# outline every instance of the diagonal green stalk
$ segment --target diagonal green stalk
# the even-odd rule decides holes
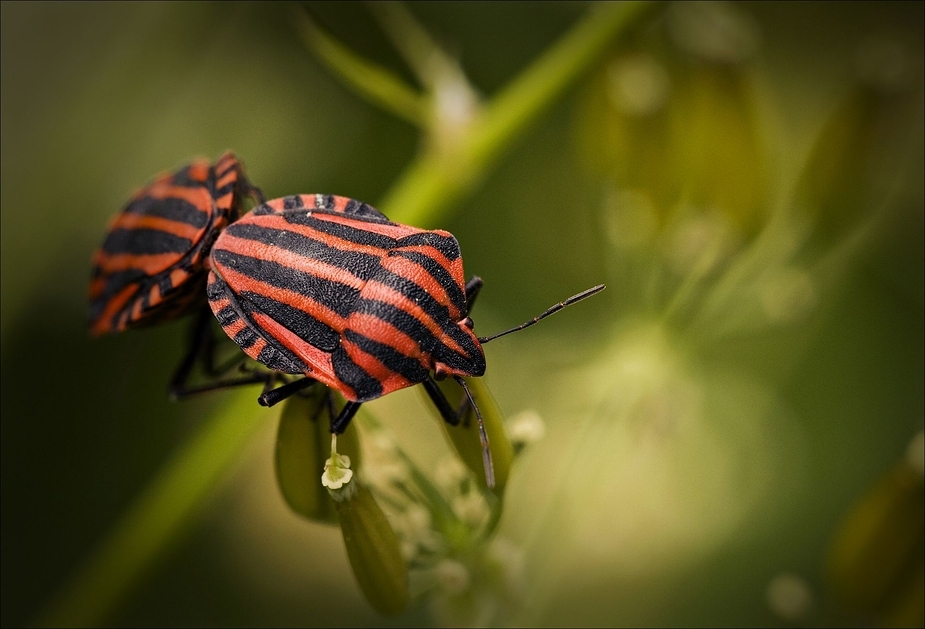
[[[380,203],[378,208],[393,220],[422,227],[432,225],[446,214],[450,205],[468,191],[511,145],[513,141],[606,52],[616,37],[628,30],[642,13],[654,5],[644,2],[595,4],[560,40],[491,100],[471,128],[453,148],[442,153],[431,150],[422,151]]]
[[[428,124],[430,107],[427,99],[387,69],[366,60],[329,35],[321,28],[301,9],[295,9],[294,14],[298,31],[306,45],[314,54],[334,71],[359,94],[371,102],[417,126],[424,127]]]
[[[43,626],[92,626],[101,624],[114,613],[139,580],[194,521],[206,499],[264,421],[255,406],[253,389],[236,394],[212,414],[200,431],[171,458],[114,527],[83,568],[35,622]],[[421,153],[389,193],[380,209],[395,220],[422,226],[436,222],[477,181],[524,130],[585,71],[604,54],[613,40],[632,25],[648,4],[633,2],[596,5],[560,40],[491,101],[460,142],[439,154],[429,150]],[[365,96],[410,121],[421,124],[423,104],[419,97],[385,73],[370,72],[368,64],[331,38],[318,39],[309,22],[300,24],[312,50],[322,56]]]
[[[437,68],[444,69],[455,65],[455,61],[443,51],[405,5],[399,2],[390,2],[368,1],[367,6],[395,47],[415,74],[422,85],[432,88],[434,83],[434,73]]]

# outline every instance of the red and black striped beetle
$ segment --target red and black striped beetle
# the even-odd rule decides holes
[[[255,191],[262,203],[262,196],[245,178],[241,165],[232,153],[227,152],[212,167],[205,159],[199,159],[173,172],[163,174],[138,192],[112,220],[102,246],[95,254],[89,294],[90,303],[89,318],[93,334],[103,334],[151,324],[184,315],[205,301],[206,260],[212,244],[220,231],[240,216],[244,195]]]
[[[225,331],[250,357],[275,371],[306,376],[260,396],[261,404],[270,406],[317,381],[338,391],[349,401],[331,424],[332,433],[343,432],[361,404],[410,385],[422,384],[445,420],[455,425],[460,418],[434,381],[451,376],[464,388],[471,404],[475,405],[462,377],[484,375],[485,359],[481,344],[524,327],[605,288],[599,285],[558,304],[527,323],[492,337],[476,337],[469,313],[482,282],[477,276],[465,283],[458,241],[447,231],[429,231],[391,222],[375,208],[353,199],[319,194],[287,196],[259,205],[219,235],[211,251],[207,294],[212,311]],[[477,406],[487,479],[493,485],[488,442]]]
[[[112,220],[102,245],[94,256],[89,295],[89,318],[91,333],[101,335],[174,319],[199,309],[200,313],[194,328],[193,345],[173,381],[172,390],[181,391],[194,361],[201,349],[211,314],[206,306],[205,290],[208,254],[218,234],[244,211],[244,198],[250,196],[258,203],[264,202],[262,193],[247,180],[241,164],[231,152],[226,152],[212,166],[207,159],[198,159],[172,172],[165,173],[137,192],[121,211]]]

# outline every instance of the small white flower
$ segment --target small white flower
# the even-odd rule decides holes
[[[410,538],[414,537],[429,529],[431,524],[431,517],[429,511],[419,504],[410,504],[399,515],[394,524],[396,529]]]
[[[449,594],[454,595],[458,595],[462,594],[468,590],[470,585],[470,575],[468,569],[462,564],[454,560],[446,559],[437,564],[434,570],[437,579],[441,587]]]
[[[460,485],[469,477],[470,473],[467,467],[461,462],[457,456],[452,455],[443,458],[438,464],[434,472],[434,479],[438,486],[446,490],[455,492],[459,491]]]
[[[511,439],[515,447],[521,448],[526,445],[538,441],[544,437],[546,432],[545,423],[539,414],[534,410],[531,409],[520,412],[509,420],[508,424],[508,428]]]
[[[481,495],[476,492],[470,492],[457,496],[452,501],[452,507],[456,514],[465,522],[471,526],[477,526],[484,522],[488,515],[489,509]]]
[[[807,582],[801,577],[792,574],[782,573],[772,579],[768,585],[766,592],[767,603],[770,609],[782,619],[792,622],[797,622],[807,617],[814,607],[814,599],[813,594]]]
[[[789,323],[799,321],[811,313],[818,300],[818,290],[810,274],[804,270],[794,267],[780,269],[774,273],[760,290],[761,305],[767,318],[774,323]]]
[[[394,442],[384,430],[376,430],[371,433],[371,442],[375,449],[379,450],[384,454],[390,454],[395,452],[396,447]]]
[[[443,538],[431,528],[432,519],[430,511],[418,504],[409,504],[406,508],[390,519],[394,529],[401,541],[401,551],[404,558],[409,561],[416,557],[422,552],[430,554],[438,552],[444,547]]]
[[[350,460],[349,456],[337,454],[335,451],[330,458],[325,462],[325,470],[322,476],[322,484],[329,489],[335,490],[340,489],[352,479],[353,475],[353,471],[349,469],[350,465]]]
[[[637,116],[645,116],[656,112],[662,108],[668,100],[670,89],[670,77],[664,67],[650,55],[638,54],[619,59],[611,63],[608,72],[608,93],[611,103],[627,114]]]
[[[397,462],[377,462],[375,463],[365,463],[361,472],[362,480],[378,491],[388,491],[392,485],[407,480],[409,476],[406,466]]]
[[[761,41],[761,31],[752,15],[737,4],[728,2],[711,1],[694,3],[674,3],[666,13],[668,32],[674,43],[683,51],[696,57],[719,64],[739,64],[751,58],[760,47]]]

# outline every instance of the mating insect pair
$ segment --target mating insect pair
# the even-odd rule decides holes
[[[91,286],[91,328],[97,334],[150,324],[199,310],[189,351],[171,382],[171,391],[178,395],[222,387],[269,381],[266,373],[215,382],[193,389],[186,384],[197,357],[204,356],[208,372],[221,373],[213,364],[206,302],[226,333],[250,357],[276,373],[304,376],[262,394],[258,402],[269,407],[317,382],[340,392],[348,401],[331,423],[331,432],[342,433],[363,403],[420,382],[445,421],[457,425],[462,412],[452,406],[435,381],[451,377],[463,388],[478,420],[488,486],[493,484],[490,449],[480,413],[463,378],[485,374],[484,343],[533,324],[566,306],[603,290],[599,285],[557,304],[526,323],[491,337],[476,337],[470,312],[483,282],[476,276],[465,282],[459,245],[450,232],[424,230],[392,222],[371,206],[349,198],[319,194],[288,196],[264,202],[262,193],[248,182],[238,161],[228,152],[213,167],[201,160],[162,177],[136,195],[115,219],[96,258]],[[241,218],[247,196],[259,204]]]

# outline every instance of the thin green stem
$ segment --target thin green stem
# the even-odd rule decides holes
[[[394,220],[423,227],[434,223],[445,214],[449,206],[476,183],[518,136],[605,52],[616,37],[627,30],[651,4],[642,2],[597,4],[551,48],[491,100],[456,146],[442,153],[431,150],[422,151],[380,203],[378,208]]]
[[[265,414],[256,412],[255,391],[250,388],[239,392],[225,404],[221,405],[196,435],[173,455],[150,484],[137,498],[75,578],[48,607],[36,622],[37,626],[98,626],[111,616],[123,598],[178,535],[191,525],[205,500],[258,429],[266,420]]]
[[[454,66],[455,62],[439,47],[424,27],[417,20],[409,9],[399,2],[390,2],[368,1],[367,6],[395,47],[415,74],[422,85],[430,88],[434,88],[436,69]]]
[[[295,14],[298,31],[306,45],[317,57],[346,82],[363,98],[422,128],[426,128],[429,123],[429,115],[430,107],[426,98],[388,70],[361,57],[329,35],[320,27],[302,9],[296,9]]]

